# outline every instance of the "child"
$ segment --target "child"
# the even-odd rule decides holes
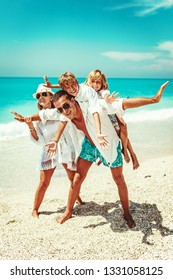
[[[128,154],[128,150],[129,151],[133,164],[133,169],[137,169],[139,167],[139,163],[135,153],[134,152],[131,144],[129,138],[128,140],[127,126],[125,122],[122,117],[121,117],[116,114],[117,115],[108,115],[117,133],[121,140],[122,144],[122,152],[124,156],[125,161],[127,162],[131,161]],[[108,103],[115,101],[115,99],[114,95],[110,95],[110,93],[106,79],[106,78],[103,72],[99,70],[95,70],[91,71],[87,78],[85,82],[85,84],[91,87],[97,92],[98,96],[98,98],[103,99]]]
[[[85,112],[87,108],[91,114],[93,114],[94,119],[97,133],[98,141],[101,147],[104,148],[108,146],[108,143],[104,137],[105,137],[101,132],[101,125],[100,121],[98,103],[98,99],[97,94],[94,89],[84,84],[79,84],[76,78],[73,74],[69,72],[65,72],[65,73],[61,75],[59,79],[59,83],[55,85],[52,85],[48,80],[46,76],[44,76],[44,79],[46,83],[46,86],[52,88],[61,88],[67,92],[69,94],[75,97],[75,100],[80,103],[81,108],[82,108]],[[55,138],[55,142],[59,143],[58,142],[63,131],[67,123],[65,119],[64,121],[62,116],[62,122],[61,122],[56,135]],[[51,144],[49,151],[54,152],[55,152],[56,148],[56,144],[54,143],[55,144]]]

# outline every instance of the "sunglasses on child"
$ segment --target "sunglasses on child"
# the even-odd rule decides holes
[[[46,97],[48,96],[47,92],[42,92],[41,94],[39,93],[36,94],[36,98],[39,99],[41,96]]]
[[[70,104],[66,102],[66,103],[63,104],[62,107],[57,108],[57,110],[60,114],[61,112],[62,114],[63,110],[66,110],[70,108]]]

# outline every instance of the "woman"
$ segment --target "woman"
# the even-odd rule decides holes
[[[72,179],[74,175],[75,166],[75,162],[78,154],[74,147],[77,145],[73,145],[73,142],[68,131],[69,127],[67,127],[63,133],[59,142],[57,151],[55,155],[47,156],[47,150],[46,143],[49,143],[54,137],[58,126],[59,120],[49,120],[44,122],[44,123],[40,121],[32,122],[31,117],[24,118],[16,112],[12,112],[15,116],[15,120],[19,117],[24,119],[24,121],[27,125],[30,131],[31,140],[37,143],[42,145],[42,150],[40,162],[39,166],[40,172],[40,181],[38,186],[36,190],[33,208],[32,216],[37,218],[40,216],[38,211],[43,200],[46,191],[50,183],[52,177],[57,166],[59,168],[63,166],[68,172],[67,174],[70,181],[72,184]],[[54,93],[51,89],[40,84],[37,90],[33,95],[34,98],[37,98],[38,102],[38,108],[41,112],[42,109],[49,109],[54,108],[52,102],[52,98]],[[80,204],[82,204],[82,201],[79,196],[76,201]]]

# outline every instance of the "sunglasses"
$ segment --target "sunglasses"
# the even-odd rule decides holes
[[[62,107],[57,108],[57,110],[60,114],[61,112],[62,114],[63,110],[66,110],[70,108],[70,104],[66,102],[66,103],[63,104]]]
[[[36,94],[36,98],[39,99],[41,96],[46,97],[48,96],[47,92],[42,92],[41,94],[39,93]]]

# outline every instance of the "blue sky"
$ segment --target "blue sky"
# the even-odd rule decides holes
[[[56,77],[67,71],[71,71],[78,77],[86,77],[91,70],[96,69],[100,69],[105,73],[107,77],[160,78],[173,78],[173,0],[87,0],[83,1],[75,0],[1,0],[0,19],[0,76],[25,76],[38,77],[46,74],[50,77]]]

